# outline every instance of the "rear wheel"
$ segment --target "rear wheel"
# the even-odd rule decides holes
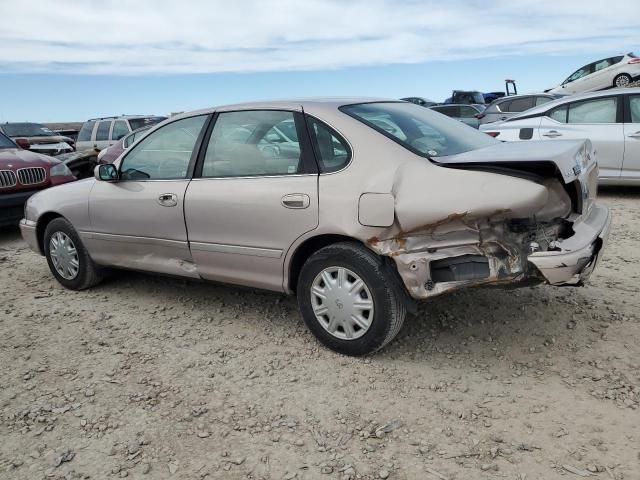
[[[44,235],[44,248],[47,261],[51,271],[60,284],[70,289],[81,290],[94,286],[102,280],[102,274],[89,255],[79,236],[69,221],[63,218],[56,218],[47,225]]]
[[[630,75],[626,74],[620,74],[615,77],[613,83],[614,87],[626,87],[631,83],[632,79]]]
[[[396,280],[390,276],[396,274],[379,257],[363,246],[353,243],[338,243],[321,249],[309,258],[303,266],[299,278],[297,288],[298,301],[305,323],[315,336],[326,346],[339,353],[356,356],[371,353],[383,347],[397,335],[407,313]]]

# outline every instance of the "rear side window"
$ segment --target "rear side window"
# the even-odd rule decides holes
[[[129,133],[129,131],[126,121],[119,120],[114,122],[112,134],[112,140],[119,140]]]
[[[462,118],[472,118],[478,115],[478,111],[473,108],[474,107],[466,106],[463,106],[459,107],[459,117]]]
[[[617,111],[617,98],[613,97],[611,98],[598,99],[573,103],[569,105],[568,119],[568,123],[584,124],[599,123],[616,123]]]
[[[98,124],[95,141],[104,141],[109,140],[109,132],[112,121],[102,121]]]
[[[345,140],[331,128],[322,122],[312,117],[307,117],[307,120],[312,139],[313,150],[318,161],[322,173],[334,172],[343,168],[348,164],[351,157],[351,152]]]
[[[529,109],[533,107],[533,97],[525,97],[523,98],[519,98],[512,101],[509,107],[509,112],[522,112]]]
[[[501,112],[509,112],[510,105],[512,102],[512,100],[508,100],[510,101],[506,101],[498,103],[496,105],[497,110]]]
[[[558,122],[565,123],[567,122],[567,113],[568,107],[565,105],[552,110],[548,115],[549,117],[550,118]]]
[[[458,117],[459,115],[459,109],[458,107],[448,106],[444,106],[442,107],[438,107],[434,108],[434,110],[444,115],[451,117]]]
[[[202,177],[234,177],[295,174],[299,172],[301,161],[301,149],[298,139],[293,112],[263,110],[252,111],[223,112],[218,115],[208,145],[202,169]]]
[[[92,133],[96,122],[92,121],[89,121],[84,123],[80,130],[78,134],[77,141],[90,141],[91,139]]]
[[[640,95],[629,96],[630,106],[630,114],[632,123],[640,123]]]
[[[535,101],[536,106],[538,106],[549,102],[553,100],[554,99],[547,97],[541,96],[536,98],[536,103]]]

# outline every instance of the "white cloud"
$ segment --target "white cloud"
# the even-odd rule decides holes
[[[611,5],[601,2],[578,0],[557,1],[541,0],[454,1],[384,0],[234,0],[230,1],[202,0],[54,0],[0,0],[0,71],[108,74],[247,72],[258,71],[330,69],[361,65],[375,65],[508,55],[549,54],[623,52],[640,44],[640,1],[620,0]]]

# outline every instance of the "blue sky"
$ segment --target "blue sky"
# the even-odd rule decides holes
[[[255,99],[332,95],[382,96],[387,97],[424,96],[440,102],[455,88],[488,91],[504,89],[504,78],[516,78],[520,92],[530,92],[553,86],[582,65],[603,57],[640,49],[640,2],[620,0],[612,10],[603,2],[530,0],[481,2],[476,0],[440,2],[428,0],[305,0],[241,0],[229,1],[111,0],[78,2],[71,0],[0,0],[0,92],[0,121],[81,121],[89,117],[128,113],[160,114]]]

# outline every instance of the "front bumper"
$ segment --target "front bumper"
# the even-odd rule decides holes
[[[536,252],[528,256],[528,260],[542,275],[550,285],[580,285],[589,277],[596,267],[609,236],[611,223],[611,216],[607,207],[595,204],[585,220],[573,226],[574,235],[562,241],[556,242],[559,250],[555,251]]]
[[[21,234],[24,240],[34,252],[38,253],[42,255],[43,253],[40,248],[40,246],[37,238],[36,227],[36,223],[30,220],[22,219],[19,224],[20,228]]]
[[[17,225],[24,214],[24,205],[29,197],[38,191],[21,191],[14,193],[4,194],[0,195],[0,226]]]

